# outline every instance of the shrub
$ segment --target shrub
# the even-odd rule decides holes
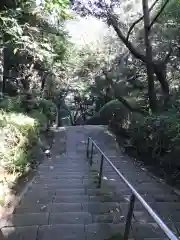
[[[180,167],[179,155],[180,153],[180,114],[175,112],[166,112],[160,115],[154,115],[146,117],[143,121],[131,125],[130,136],[132,145],[135,146],[138,154],[139,155],[147,156],[149,158],[153,160],[157,163],[161,165],[165,165],[173,168],[176,167]]]
[[[124,119],[124,118],[129,112],[129,111],[122,103],[117,100],[112,100],[110,101],[103,106],[99,111],[99,113],[102,118],[106,118],[106,119],[110,120],[111,118],[114,114],[117,115],[123,119]]]
[[[28,95],[21,95],[23,96],[12,97],[8,97],[4,99],[4,100],[0,102],[0,108],[7,112],[18,112],[18,113],[22,112],[27,113],[31,116],[38,120],[38,121],[42,126],[46,121],[46,125],[48,121],[49,121],[51,124],[54,119],[55,121],[56,113],[56,106],[51,100],[43,99],[39,99],[37,98],[33,99],[33,97]],[[46,120],[45,122],[45,118],[46,116]]]
[[[22,98],[19,96],[15,97],[7,97],[3,100],[0,103],[0,108],[1,108],[8,112],[12,111],[15,112],[23,112],[22,103]]]
[[[40,130],[46,130],[48,126],[48,120],[46,116],[47,115],[45,115],[41,112],[37,110],[32,110],[32,111],[28,113],[28,115],[37,121],[38,125],[40,128]]]
[[[37,107],[38,109],[42,111],[42,112],[47,118],[49,120],[52,122],[55,119],[56,115],[56,106],[51,100],[41,99],[38,102]]]
[[[106,118],[102,119],[101,116],[97,113],[93,116],[88,118],[85,123],[87,125],[108,125],[108,120],[104,119]]]
[[[13,171],[22,172],[30,165],[28,155],[29,155],[29,151],[34,143],[37,142],[39,133],[38,128],[38,124],[36,120],[24,114],[16,113],[8,113],[4,111],[0,111],[0,130],[1,134],[0,141],[0,161],[2,166],[6,169],[11,172]]]

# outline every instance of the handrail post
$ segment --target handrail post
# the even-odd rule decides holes
[[[100,168],[99,177],[98,188],[101,188],[102,176],[103,171],[103,167],[104,157],[102,153],[101,157]]]
[[[130,203],[128,212],[127,217],[125,228],[123,240],[128,240],[130,231],[131,223],[133,215],[134,206],[135,202],[135,196],[136,195],[132,194],[130,199]]]
[[[93,163],[93,159],[92,161],[93,157],[93,152],[94,144],[92,140],[91,153],[90,161],[90,165],[91,167]]]
[[[88,137],[87,147],[86,152],[86,157],[89,158],[89,148],[90,138]]]

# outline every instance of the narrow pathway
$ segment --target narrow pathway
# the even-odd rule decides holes
[[[53,146],[51,159],[47,159],[41,164],[33,182],[12,215],[0,222],[5,239],[12,240],[77,240],[102,240],[110,238],[116,234],[123,233],[125,220],[127,212],[130,193],[127,188],[119,179],[109,166],[105,164],[104,177],[103,184],[101,189],[97,189],[97,171],[99,167],[99,162],[100,156],[95,151],[94,163],[90,170],[85,154],[87,136],[92,136],[116,165],[138,190],[166,221],[172,228],[172,219],[168,220],[169,216],[168,211],[173,215],[173,221],[177,229],[180,218],[179,212],[180,208],[180,198],[165,186],[157,182],[145,172],[134,165],[131,159],[117,152],[113,138],[107,132],[103,127],[89,126],[78,126],[74,127],[60,128],[55,134],[55,142]],[[166,239],[161,231],[139,204],[140,203],[136,203],[131,235],[132,239]],[[119,235],[117,239],[121,239]]]

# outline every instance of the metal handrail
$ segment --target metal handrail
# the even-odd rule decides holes
[[[155,212],[148,204],[143,198],[130,183],[121,173],[114,165],[100,148],[91,137],[88,137],[87,149],[86,154],[88,159],[89,157],[89,149],[90,141],[92,142],[91,149],[90,161],[90,165],[92,165],[93,161],[92,163],[93,154],[94,146],[100,152],[101,156],[100,172],[99,177],[99,184],[98,186],[100,189],[101,185],[103,168],[103,164],[104,158],[118,175],[122,180],[129,188],[131,190],[132,194],[130,202],[130,205],[128,213],[127,218],[124,235],[124,240],[128,240],[133,212],[135,200],[137,198],[143,206],[155,221],[158,225],[163,231],[166,236],[171,240],[179,240],[179,239],[166,225]]]

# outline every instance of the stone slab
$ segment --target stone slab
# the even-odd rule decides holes
[[[65,202],[74,203],[83,203],[88,201],[89,199],[89,197],[84,195],[80,196],[82,195],[77,195],[71,196],[67,195],[67,196],[65,195],[61,195],[63,196],[55,196],[55,197],[53,201],[53,203],[61,203]]]
[[[70,212],[66,213],[54,213],[50,214],[49,223],[50,225],[57,224],[87,224],[92,223],[92,215],[87,212]]]
[[[9,217],[3,221],[3,227],[8,226],[8,227],[13,226],[28,226],[39,225],[43,225],[48,224],[49,213],[26,213],[24,214],[13,214]]]
[[[82,211],[82,205],[79,203],[69,203],[65,202],[67,203],[55,203],[49,204],[49,206],[48,207],[50,212],[53,213],[71,212],[78,212]]]
[[[6,227],[1,229],[5,239],[8,240],[36,240],[37,238],[38,226],[31,226],[27,227]]]
[[[84,231],[84,224],[57,224],[59,225],[55,225],[41,226],[39,229],[38,236],[37,240],[52,240],[50,239],[57,240],[67,240],[74,239],[79,240],[77,239],[85,240],[86,237]]]
[[[25,205],[27,206],[23,205],[25,206],[21,205],[17,206],[14,211],[15,215],[17,212],[17,214],[24,213],[24,214],[29,213],[37,213],[48,212],[50,211],[49,204],[31,204],[33,203],[29,204]]]

